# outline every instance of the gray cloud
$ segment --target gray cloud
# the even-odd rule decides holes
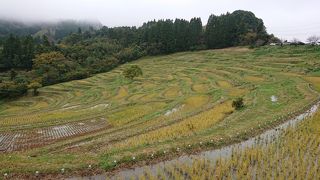
[[[64,19],[89,20],[98,20],[103,24],[107,26],[121,26],[125,25],[132,26],[138,26],[146,21],[155,19],[178,18],[182,18],[189,19],[193,17],[201,17],[205,25],[209,15],[213,13],[217,15],[239,9],[248,10],[254,12],[258,17],[263,19],[268,30],[268,32],[273,33],[278,37],[290,40],[295,37],[304,41],[307,36],[315,34],[320,35],[320,0],[271,0],[267,1],[247,0],[111,0],[17,0],[0,0],[0,17],[28,21],[54,21]]]

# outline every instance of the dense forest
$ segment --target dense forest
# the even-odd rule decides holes
[[[259,46],[278,39],[273,36],[268,34],[262,20],[258,18],[251,12],[238,10],[232,13],[223,14],[219,16],[211,15],[205,27],[200,18],[192,18],[190,21],[182,19],[168,20],[155,20],[145,23],[140,27],[113,27],[115,28],[104,27],[97,29],[92,28],[86,29],[78,28],[76,32],[66,35],[60,34],[61,41],[56,41],[46,35],[36,36],[32,33],[24,32],[27,34],[13,34],[6,36],[0,45],[0,68],[1,72],[0,85],[0,98],[5,98],[18,96],[26,93],[29,88],[35,90],[39,87],[56,83],[77,79],[86,78],[93,74],[107,71],[121,64],[149,55],[154,55],[167,54],[176,52],[229,47],[242,45]]]

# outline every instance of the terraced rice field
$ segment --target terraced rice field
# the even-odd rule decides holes
[[[314,116],[293,127],[289,125],[289,129],[278,129],[280,137],[277,137],[274,130],[262,139],[257,138],[252,142],[248,141],[245,149],[243,143],[230,149],[223,149],[215,154],[219,156],[213,156],[213,152],[209,152],[190,159],[185,159],[181,158],[175,161],[171,161],[151,168],[147,167],[139,171],[131,172],[132,176],[127,172],[117,176],[113,179],[123,179],[126,175],[140,179],[261,179],[319,179],[320,175],[319,170],[320,166],[319,162],[320,154],[320,135],[319,131],[320,125],[320,110]]]
[[[213,148],[239,141],[246,137],[252,136],[282,122],[290,115],[318,98],[318,83],[320,79],[316,70],[309,71],[318,67],[319,57],[318,51],[297,48],[280,49],[264,48],[253,50],[245,48],[235,48],[194,52],[179,53],[171,55],[154,57],[147,57],[131,63],[125,64],[109,72],[96,75],[87,79],[74,81],[41,88],[39,96],[35,97],[30,95],[10,101],[0,103],[0,172],[8,177],[34,175],[36,171],[38,176],[46,174],[73,174],[77,171],[93,172],[105,170],[109,171],[142,163],[146,161],[153,161],[199,150],[198,142],[214,141],[213,145],[208,147],[204,145],[200,148]],[[122,70],[131,64],[137,64],[142,68],[144,75],[132,82],[124,78],[121,74]],[[244,97],[246,108],[236,112],[231,105],[232,100],[238,97]],[[172,149],[190,147],[195,147],[186,152],[173,152]],[[275,102],[271,97],[277,97]]]

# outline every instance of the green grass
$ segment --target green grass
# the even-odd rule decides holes
[[[142,160],[144,156],[178,147],[196,144],[213,139],[218,140],[223,137],[223,144],[233,143],[237,133],[245,133],[247,137],[279,123],[290,113],[297,111],[317,98],[319,94],[309,87],[309,83],[318,88],[319,78],[316,74],[319,60],[319,50],[306,47],[264,47],[253,50],[242,48],[232,48],[228,49],[178,53],[166,56],[148,57],[121,66],[109,72],[100,74],[87,79],[68,82],[41,88],[39,97],[25,96],[13,101],[4,102],[0,103],[0,134],[12,133],[25,134],[35,134],[28,144],[38,140],[37,131],[59,125],[80,123],[94,120],[105,121],[106,127],[94,132],[57,139],[42,146],[21,151],[8,152],[0,154],[0,173],[33,173],[37,171],[48,173],[53,172],[59,172],[62,167],[70,171],[86,168],[90,164],[96,168],[110,170],[113,161],[117,160],[117,167],[128,163],[128,157],[138,157],[135,161]],[[121,74],[122,70],[131,64],[137,64],[142,68],[144,75],[131,82],[123,78]],[[246,106],[242,111],[234,111],[230,102],[240,96],[244,98]],[[279,102],[270,102],[273,95],[277,96]],[[208,112],[212,112],[212,123],[208,117]],[[26,144],[27,140],[22,137],[19,141]],[[201,122],[204,118],[206,123]]]
[[[158,168],[156,171],[148,168],[134,175],[140,179],[255,179],[259,178],[270,179],[320,179],[319,168],[319,155],[320,135],[319,131],[320,125],[320,110],[314,116],[304,121],[295,128],[291,127],[280,134],[280,137],[275,139],[273,142],[258,142],[256,141],[254,146],[245,148],[235,147],[232,151],[231,155],[218,159],[210,159],[210,157],[203,157],[193,158],[192,163],[175,162],[166,164],[163,168]],[[121,175],[117,178],[122,179]]]

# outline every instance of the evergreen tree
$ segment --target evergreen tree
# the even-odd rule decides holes
[[[82,31],[80,27],[78,29],[78,34],[82,34]]]
[[[51,44],[47,36],[45,35],[43,35],[42,40],[42,42],[43,46],[47,47],[51,47]]]
[[[166,53],[170,53],[174,52],[174,34],[173,30],[174,28],[172,20],[167,20],[163,21],[160,21],[159,26],[160,26],[159,28],[160,32],[159,36],[161,47],[162,52]]]
[[[195,48],[200,45],[201,45],[202,42],[201,42],[203,30],[202,29],[202,23],[201,18],[192,18],[190,21],[190,25],[189,38],[188,38],[190,42],[189,41],[190,48]]]
[[[175,45],[175,51],[184,51],[189,49],[190,39],[188,38],[189,36],[189,22],[185,20],[181,19],[176,19],[174,23],[174,27]]]
[[[22,43],[22,53],[21,62],[20,66],[23,68],[27,69],[31,69],[32,67],[32,60],[35,56],[35,44],[33,38],[30,36],[26,36],[28,37],[23,38]]]
[[[12,35],[11,34],[4,43],[3,47],[2,60],[1,64],[3,64],[4,69],[8,70],[9,69],[13,68],[15,66],[20,63],[21,53],[21,45],[20,40],[19,38]]]
[[[214,15],[211,15],[208,20],[206,27],[205,35],[206,39],[206,43],[208,47],[209,48],[213,48],[215,45],[216,39],[215,41],[216,36],[217,32],[216,34],[216,29],[215,27],[218,23],[218,17]]]

